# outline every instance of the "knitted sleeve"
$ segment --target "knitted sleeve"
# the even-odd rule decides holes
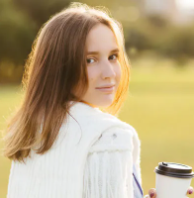
[[[141,153],[141,143],[139,138],[138,135],[137,131],[133,128],[134,135],[133,136],[133,143],[134,147],[133,152],[133,159],[134,165],[136,169],[138,179],[141,185],[142,185],[141,170],[141,165],[140,167],[141,161],[141,157],[140,159]]]
[[[133,142],[132,133],[129,132],[129,130],[117,128],[112,128],[103,133],[102,136],[91,148],[88,155],[85,167],[84,176],[84,181],[83,198],[129,198],[134,198],[133,185]]]

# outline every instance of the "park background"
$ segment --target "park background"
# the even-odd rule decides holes
[[[124,0],[86,0],[80,2],[85,3],[91,6],[101,6],[109,9],[113,17],[122,23],[124,31],[126,51],[130,60],[131,66],[131,75],[128,98],[120,112],[119,118],[135,127],[139,135],[141,142],[141,167],[144,195],[151,188],[155,188],[155,174],[154,170],[158,163],[162,161],[182,163],[194,167],[194,157],[192,153],[194,150],[194,43],[194,3],[190,0]],[[10,115],[20,104],[22,95],[21,88],[21,81],[24,70],[24,66],[32,47],[32,43],[41,26],[54,14],[67,6],[72,2],[67,0],[0,0],[0,128],[1,132],[6,126],[6,120]],[[11,161],[0,155],[0,197],[6,197]],[[0,142],[0,149],[3,149],[3,142]],[[193,180],[191,185],[194,186]]]

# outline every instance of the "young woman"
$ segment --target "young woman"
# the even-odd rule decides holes
[[[7,133],[4,138],[5,143],[4,156],[13,159],[10,172],[7,198],[13,198],[120,198],[142,198],[143,196],[140,166],[140,143],[138,135],[133,127],[117,118],[118,112],[126,98],[128,92],[129,78],[129,63],[125,52],[122,25],[117,21],[109,16],[107,12],[78,3],[72,3],[70,7],[54,15],[41,29],[34,44],[32,51],[26,64],[26,70],[22,81],[25,89],[25,94],[21,105],[8,124]]]

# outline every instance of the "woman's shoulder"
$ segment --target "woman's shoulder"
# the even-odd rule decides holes
[[[134,131],[134,128],[129,124],[121,120],[115,116],[105,112],[103,112],[98,108],[94,108],[84,103],[80,102],[76,102],[70,109],[70,115],[69,120],[76,120],[81,124],[88,126],[94,125],[92,126],[96,127],[96,125],[98,125],[102,126],[107,123],[120,127],[127,128],[133,131]]]
[[[104,115],[107,119],[108,121],[109,119],[111,123],[112,121],[113,127],[107,130],[112,132],[117,131],[122,131],[120,132],[124,131],[127,132],[127,131],[133,134],[134,135],[136,134],[137,136],[137,132],[135,128],[130,124],[129,123],[122,120],[117,117],[107,113],[103,113]]]
[[[138,135],[135,128],[130,124],[108,113],[102,113],[98,115],[100,115],[98,119],[99,123],[99,125],[103,126],[107,126],[103,131],[98,139],[92,146],[90,150],[90,153],[100,151],[121,151],[132,150],[134,147],[134,141],[139,141]]]
[[[90,150],[90,153],[94,152],[107,151],[121,151],[132,150],[132,145],[133,137],[132,139],[133,134],[127,129],[122,128],[118,127],[111,127],[103,132],[96,142],[93,144]]]
[[[128,133],[135,134],[136,132],[135,128],[131,125],[129,123],[125,122],[114,116],[108,113],[95,111],[87,114],[85,113],[78,115],[77,114],[70,118],[75,124],[77,123],[83,129],[92,131],[94,130],[98,130],[107,131],[107,134],[109,130],[110,131],[112,132],[124,130],[126,133],[128,130]]]
[[[73,107],[72,105],[71,112],[70,110],[71,115],[69,118],[69,127],[72,128],[72,131],[75,131],[75,129],[80,130],[81,128],[82,134],[82,135],[87,137],[90,136],[96,136],[93,134],[98,134],[98,139],[101,135],[104,137],[110,137],[114,138],[118,134],[123,140],[126,135],[129,139],[130,138],[135,135],[137,135],[134,127],[128,123],[121,120],[115,116],[105,112],[103,112],[98,109],[96,109],[86,104],[77,102]],[[115,138],[118,139],[120,138]]]

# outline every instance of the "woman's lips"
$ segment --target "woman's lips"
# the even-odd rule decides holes
[[[115,87],[116,86],[111,86],[113,87],[109,87],[97,88],[96,89],[103,92],[110,92],[114,91]]]

